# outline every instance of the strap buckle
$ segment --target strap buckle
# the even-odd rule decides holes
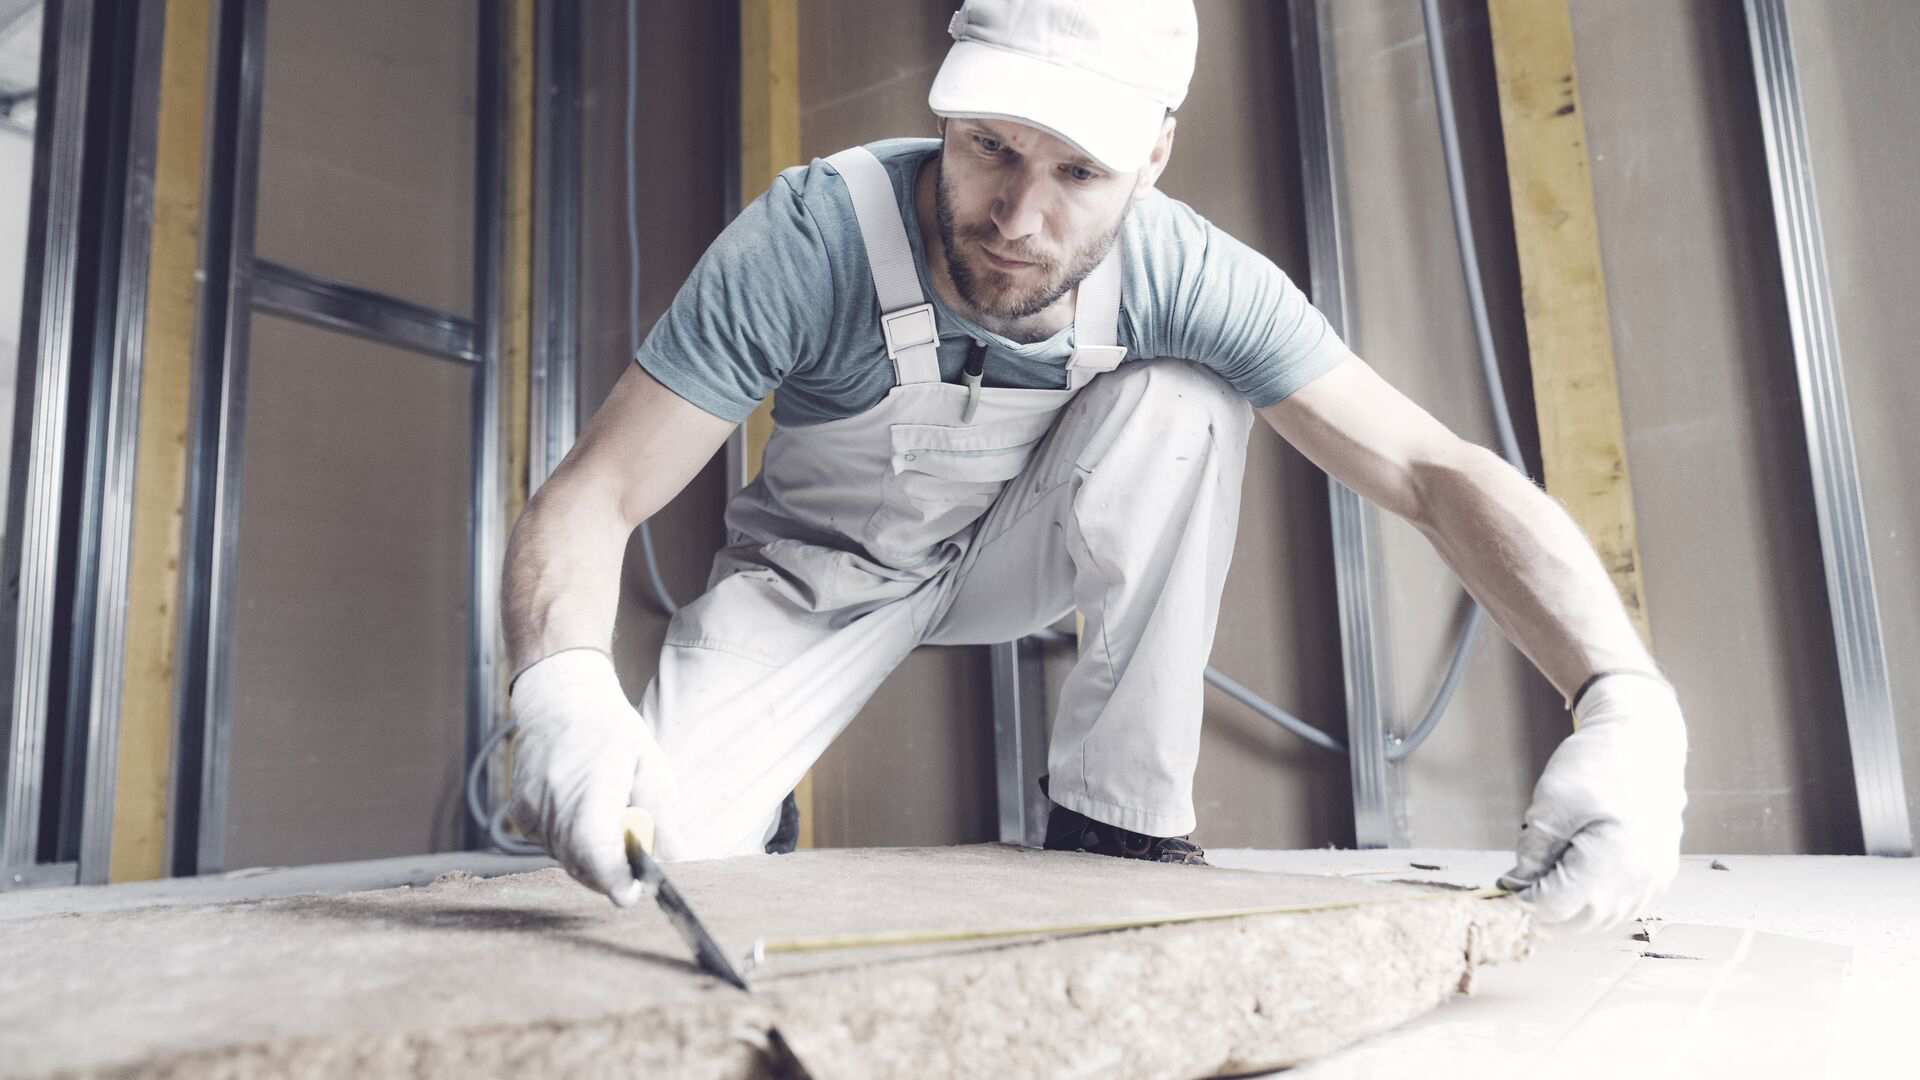
[[[1084,345],[1076,347],[1067,365],[1068,371],[1083,371],[1092,374],[1112,371],[1122,362],[1128,351],[1127,347],[1115,345]]]
[[[931,302],[882,314],[881,319],[888,357],[896,361],[906,350],[938,342],[936,317]]]

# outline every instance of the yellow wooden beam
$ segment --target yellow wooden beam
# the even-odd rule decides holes
[[[536,0],[509,0],[505,10],[503,190],[501,212],[501,372],[504,382],[499,422],[503,433],[505,498],[500,551],[531,495],[530,456],[534,130],[536,79]],[[491,718],[494,725],[510,723],[507,701],[511,672],[506,664],[498,664],[495,701],[501,714]],[[512,766],[513,742],[508,740],[492,797],[504,800]]]
[[[740,172],[743,201],[750,202],[770,186],[782,169],[800,163],[799,61],[798,0],[740,0]],[[746,419],[742,483],[756,475],[773,427],[771,396]],[[812,777],[810,771],[795,789],[800,812],[799,847],[813,847]]]
[[[751,202],[773,183],[781,170],[800,162],[798,7],[795,0],[740,0],[741,100],[741,178],[743,202]],[[756,475],[764,447],[772,432],[771,397],[747,418],[743,482]]]
[[[169,0],[165,23],[158,116],[149,277],[138,422],[136,477],[128,573],[125,646],[109,875],[114,882],[154,879],[165,875],[164,856],[172,727],[173,676],[179,563],[183,530],[197,256],[208,48],[211,33],[210,0]]]
[[[750,201],[771,184],[781,170],[800,162],[798,5],[795,0],[741,0],[741,154],[743,199]]]
[[[1600,555],[1643,641],[1651,645],[1591,181],[1567,0],[1490,0],[1489,13],[1546,490],[1564,505]]]
[[[506,131],[502,285],[502,359],[505,377],[506,475],[508,484],[504,525],[510,531],[530,495],[529,458],[532,248],[533,240],[532,201],[534,161],[535,26],[534,0],[511,0],[507,13]]]

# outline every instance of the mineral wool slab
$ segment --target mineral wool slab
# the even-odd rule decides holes
[[[0,923],[0,1076],[285,1076],[448,1077],[503,1075],[734,1077],[1058,1076],[1185,1077],[1239,1074],[1300,1063],[1405,1022],[1469,988],[1477,966],[1526,957],[1533,928],[1519,905],[1420,885],[1171,865],[982,844],[978,847],[829,850],[669,865],[669,874],[731,955],[765,940],[916,930],[993,930],[1285,905],[1325,909],[1064,936],[1047,935],[770,955],[745,995],[700,972],[651,901],[620,911],[554,869],[486,880],[451,874],[425,887],[223,904],[35,917]]]

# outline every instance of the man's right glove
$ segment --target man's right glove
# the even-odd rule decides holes
[[[523,833],[544,847],[577,881],[609,896],[620,907],[631,905],[643,895],[625,855],[620,816],[629,804],[644,808],[658,821],[666,819],[678,797],[672,768],[648,725],[625,696],[609,656],[594,649],[580,648],[559,652],[528,667],[515,681],[510,695],[518,729],[515,736],[511,815]]]
[[[1631,672],[1605,674],[1593,682],[1576,706],[1577,730],[1554,751],[1536,786],[1517,848],[1517,864],[1500,879],[1501,887],[1514,890],[1542,922],[1567,924],[1571,929],[1593,929],[1614,925],[1639,915],[1654,896],[1669,884],[1677,872],[1685,793],[1683,777],[1687,746],[1684,726],[1674,689],[1662,679]]]

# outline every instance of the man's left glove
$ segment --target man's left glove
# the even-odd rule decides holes
[[[1605,674],[1591,684],[1576,706],[1576,731],[1556,749],[1537,783],[1517,848],[1517,864],[1500,879],[1501,887],[1514,890],[1542,922],[1580,930],[1613,926],[1641,914],[1653,897],[1669,884],[1677,872],[1685,793],[1683,777],[1687,746],[1684,726],[1674,689],[1662,680],[1636,672]]]

